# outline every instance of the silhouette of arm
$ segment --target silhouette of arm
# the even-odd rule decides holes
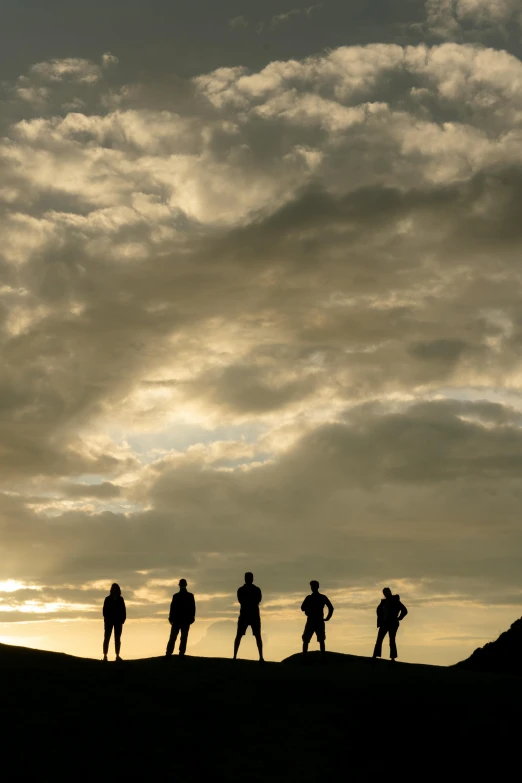
[[[408,613],[408,611],[406,607],[401,603],[403,602],[399,602],[400,613],[398,617],[398,621],[400,622]]]
[[[331,618],[333,614],[334,610],[334,608],[329,599],[325,596],[325,605],[328,609],[328,613],[325,619],[325,621],[329,621]]]
[[[173,596],[170,607],[169,616],[168,620],[171,625],[172,625],[174,617],[175,605],[175,596]]]
[[[258,606],[262,601],[262,593],[260,588],[258,588]]]
[[[241,588],[238,588],[237,593],[237,599],[240,606],[242,605],[241,596]]]
[[[103,616],[104,620],[107,620],[108,618],[108,598],[105,598],[103,606]]]
[[[307,610],[308,595],[304,600],[301,607],[301,611],[305,612],[306,614]]]
[[[379,604],[376,609],[377,619],[377,628],[379,628],[381,624],[381,612],[382,602]]]
[[[126,608],[125,603],[123,598],[121,598],[122,612],[122,616],[121,614],[122,620],[122,624],[124,624],[126,620]]]
[[[193,622],[195,621],[196,613],[196,608],[195,599],[193,595],[192,596],[191,600],[192,610],[192,618],[191,622]]]

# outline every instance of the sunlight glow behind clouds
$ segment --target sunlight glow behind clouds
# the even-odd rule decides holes
[[[8,580],[0,582],[0,593],[8,593],[15,592],[22,589],[41,590],[41,587],[34,585],[26,585],[23,583],[12,579],[8,579]]]

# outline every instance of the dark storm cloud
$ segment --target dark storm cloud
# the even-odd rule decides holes
[[[113,0],[110,5],[99,0],[87,4],[62,0],[48,0],[44,6],[37,0],[7,0],[2,5],[0,20],[3,36],[0,64],[5,78],[13,78],[24,72],[28,65],[56,58],[86,58],[97,62],[104,52],[112,52],[125,64],[126,74],[122,80],[133,81],[145,78],[156,82],[172,71],[184,76],[226,66],[245,65],[257,69],[271,61],[305,57],[327,48],[377,42],[417,43],[420,39],[435,42],[440,40],[479,41],[486,45],[520,51],[519,12],[516,0],[482,0],[472,3],[459,0],[416,0],[404,2],[326,0],[322,3],[266,1],[261,5],[253,0],[225,0],[217,4],[212,0],[181,0],[174,4],[168,0]],[[284,19],[283,23],[274,24],[273,19]],[[306,10],[318,6],[310,14]]]
[[[266,365],[254,366],[245,364],[228,366],[224,371],[212,372],[202,378],[198,378],[194,388],[188,391],[194,395],[199,394],[218,406],[222,406],[240,415],[261,413],[282,408],[293,401],[303,399],[313,391],[315,385],[312,376],[285,382],[283,373],[283,381],[278,383],[277,379],[271,379],[270,369]]]
[[[168,70],[190,75],[224,65],[247,64],[257,67],[273,59],[305,56],[329,46],[389,39],[406,33],[401,27],[417,20],[420,24],[426,17],[424,2],[407,3],[365,2],[359,0],[348,4],[339,0],[329,0],[314,12],[313,26],[305,12],[313,3],[291,3],[278,0],[267,0],[261,6],[253,0],[226,0],[218,4],[210,0],[181,0],[174,5],[168,0],[113,0],[111,5],[95,0],[88,5],[60,0],[49,0],[45,8],[35,0],[26,0],[23,5],[9,0],[2,7],[0,19],[4,33],[1,64],[9,76],[24,72],[26,64],[53,58],[84,57],[96,60],[105,51],[112,51],[125,63],[133,81],[147,69],[160,76]],[[273,24],[272,20],[299,9],[286,24]],[[248,24],[241,27],[229,23],[243,17]]]
[[[439,361],[453,363],[457,360],[466,349],[466,345],[462,340],[440,339],[429,342],[421,343],[416,343],[411,346],[411,351],[414,356],[429,361]]]

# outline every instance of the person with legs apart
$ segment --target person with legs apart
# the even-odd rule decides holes
[[[319,643],[321,653],[324,657],[325,651],[325,623],[331,619],[334,609],[327,596],[319,592],[319,582],[313,579],[310,583],[312,593],[305,598],[301,607],[307,618],[305,627],[302,638],[303,644],[303,656],[307,654],[309,643],[315,633]],[[324,616],[324,608],[326,607],[328,611],[326,618]]]
[[[173,595],[169,615],[169,622],[171,625],[171,631],[166,650],[166,657],[170,658],[173,653],[178,634],[180,634],[179,655],[182,658],[185,654],[189,630],[191,625],[195,622],[196,609],[194,595],[187,591],[187,581],[183,577],[179,582],[179,592]]]
[[[233,657],[236,661],[241,640],[250,625],[257,645],[260,663],[264,661],[263,654],[263,648],[261,636],[261,625],[259,605],[262,600],[262,594],[260,588],[253,583],[253,575],[250,571],[245,574],[245,583],[237,590],[237,598],[240,605],[240,611],[237,628],[237,632],[234,644],[234,653]]]

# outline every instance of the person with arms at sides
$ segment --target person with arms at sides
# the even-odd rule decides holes
[[[182,658],[185,654],[189,630],[191,625],[195,622],[196,608],[194,595],[187,591],[187,581],[183,577],[179,582],[179,592],[173,595],[169,615],[169,622],[171,625],[171,631],[166,650],[166,657],[170,658],[174,651],[174,647],[179,633],[180,634],[179,655]]]
[[[377,620],[378,634],[373,654],[373,658],[381,657],[382,651],[382,643],[387,633],[389,635],[390,655],[391,660],[394,661],[397,657],[396,636],[400,621],[406,616],[408,612],[405,606],[401,603],[399,595],[392,595],[391,588],[387,587],[383,589],[384,596],[377,608]]]
[[[319,582],[313,579],[310,583],[312,593],[304,599],[301,609],[306,615],[307,619],[302,638],[303,644],[303,656],[307,654],[309,643],[315,633],[319,643],[321,653],[324,657],[325,651],[325,622],[330,620],[334,611],[333,606],[327,597],[319,592]],[[324,618],[324,610],[325,606],[328,610],[328,614]]]
[[[264,662],[262,641],[261,636],[261,624],[259,606],[262,600],[262,594],[260,588],[253,584],[253,575],[250,571],[245,574],[245,584],[238,589],[237,594],[237,598],[240,605],[240,611],[237,628],[237,632],[234,644],[234,652],[233,659],[236,660],[241,640],[250,625],[257,645],[260,662]]]
[[[110,590],[110,595],[105,598],[103,609],[104,626],[103,661],[107,661],[108,649],[111,636],[114,629],[114,638],[116,657],[116,661],[122,661],[120,655],[122,627],[126,620],[126,609],[124,600],[121,594],[121,590],[118,584],[113,583]]]

